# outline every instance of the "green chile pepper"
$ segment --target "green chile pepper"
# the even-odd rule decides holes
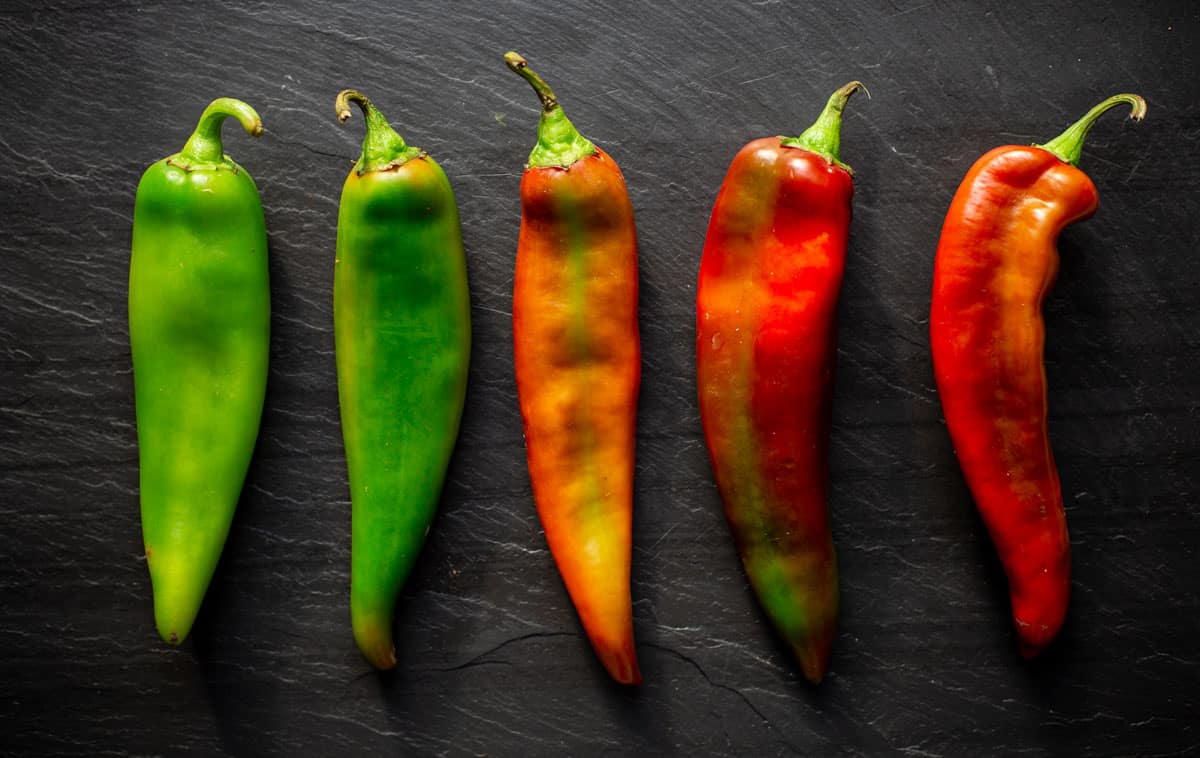
[[[432,522],[458,432],[465,397],[470,349],[470,305],[460,223],[454,194],[442,169],[425,152],[407,145],[366,97],[350,89],[338,94],[335,105],[341,123],[350,118],[352,101],[362,109],[367,124],[361,158],[344,183],[338,221],[334,289],[334,317],[339,399],[352,502],[351,615],[355,641],[369,662],[382,670],[397,665],[391,630],[397,596],[411,571]]]
[[[254,137],[262,133],[260,116],[245,102],[224,97],[211,102],[182,151],[148,167],[136,192],[129,286],[129,328],[133,363],[140,466],[140,498],[145,551],[152,582],[156,625],[164,641],[179,645],[189,633],[222,550],[256,442],[265,393],[268,366],[270,303],[265,223],[259,192],[248,173],[222,152],[220,129],[226,117],[234,117]]]

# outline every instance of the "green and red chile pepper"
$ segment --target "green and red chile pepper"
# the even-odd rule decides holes
[[[1099,199],[1092,181],[1077,168],[1084,138],[1100,114],[1121,103],[1130,104],[1135,121],[1143,117],[1146,103],[1134,95],[1117,95],[1100,104],[1056,139],[1042,146],[1003,146],[988,152],[968,171],[948,210],[936,255],[930,324],[932,353],[938,390],[947,424],[963,474],[1009,579],[1013,617],[1022,654],[1032,658],[1053,640],[1065,619],[1070,585],[1069,542],[1059,480],[1047,434],[1046,378],[1042,361],[1045,331],[1040,307],[1058,271],[1057,237],[1065,226],[1093,215]]]
[[[828,458],[835,357],[835,318],[851,218],[852,174],[838,159],[841,114],[848,97],[862,85],[854,81],[835,92],[817,122],[799,138],[768,137],[750,142],[734,158],[715,202],[704,246],[697,295],[697,359],[699,400],[705,436],[718,487],[749,580],[769,618],[793,650],[808,680],[819,683],[827,668],[838,612],[837,571],[828,515]]]
[[[513,311],[515,369],[534,497],[551,552],[597,656],[615,681],[631,685],[641,681],[634,645],[630,591],[631,538],[636,409],[640,377],[640,347],[637,316],[638,291],[637,244],[632,207],[622,174],[613,160],[574,129],[546,84],[529,69],[523,57],[509,52],[505,62],[534,87],[543,105],[536,144],[521,182],[522,219],[515,272]]]
[[[460,423],[467,382],[471,341],[469,292],[459,216],[454,194],[443,170],[424,152],[407,145],[366,97],[352,90],[340,92],[335,105],[340,122],[350,118],[350,102],[360,105],[367,123],[361,158],[345,181],[340,202],[334,284],[334,317],[339,399],[352,502],[351,615],[354,638],[367,660],[382,670],[397,665],[391,630],[396,599],[414,565],[433,520]]]
[[[156,625],[164,641],[181,644],[191,629],[227,537],[257,437],[266,387],[269,347],[270,304],[265,223],[258,190],[247,172],[222,152],[220,129],[226,117],[236,118],[253,137],[262,133],[260,116],[245,102],[223,97],[210,104],[181,152],[149,166],[139,183],[135,202],[128,302],[139,449],[141,514],[146,558],[152,582]]]

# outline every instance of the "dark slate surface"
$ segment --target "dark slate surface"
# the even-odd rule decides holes
[[[0,713],[0,752],[27,755],[563,755],[1197,755],[1200,733],[1200,603],[1197,599],[1200,230],[1200,12],[1194,2],[954,2],[851,0],[839,3],[322,2],[226,4],[6,2],[0,10]],[[855,77],[867,82],[875,99],[855,98],[847,113],[843,157],[859,171],[854,224],[840,316],[831,500],[845,606],[830,675],[818,690],[807,685],[758,612],[732,548],[706,461],[694,395],[693,285],[709,209],[731,155],[749,138],[801,131],[833,88]],[[536,99],[500,60],[514,47],[554,84],[574,121],[622,164],[641,232],[643,368],[632,594],[645,686],[637,693],[610,685],[592,656],[547,552],[529,493],[511,363],[510,306],[520,167],[533,141]],[[134,413],[125,309],[132,199],[142,169],[181,146],[206,102],[229,94],[258,107],[268,128],[261,141],[227,128],[227,148],[259,182],[270,232],[274,307],[270,386],[258,450],[218,573],[192,638],[178,651],[157,640],[140,540]],[[348,630],[349,509],[336,400],[330,299],[338,190],[358,151],[362,123],[338,127],[331,100],[346,85],[370,93],[406,136],[442,162],[459,196],[470,267],[475,345],[466,416],[438,520],[397,616],[400,670],[381,676],[367,669]],[[1037,663],[1017,658],[1003,575],[967,496],[939,413],[926,337],[932,259],[945,207],[969,163],[992,145],[1047,139],[1104,96],[1125,89],[1147,96],[1150,117],[1135,127],[1114,113],[1098,126],[1082,160],[1103,196],[1098,216],[1063,235],[1061,282],[1047,303],[1051,427],[1069,511],[1075,572],[1071,610],[1059,643]]]

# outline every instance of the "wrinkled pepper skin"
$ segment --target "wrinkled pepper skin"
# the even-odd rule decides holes
[[[184,150],[149,167],[140,181],[135,200],[128,307],[135,390],[140,469],[140,499],[145,552],[153,588],[156,627],[164,640],[177,646],[188,636],[223,548],[257,439],[268,371],[270,304],[265,223],[260,197],[251,176],[222,152],[220,129],[225,117],[235,117],[254,137],[262,133],[261,120],[251,107],[240,101],[222,97],[209,105]]]
[[[344,183],[339,210],[334,286],[334,321],[339,400],[352,503],[351,619],[355,641],[368,661],[381,670],[397,665],[391,624],[397,598],[415,563],[434,518],[460,424],[467,383],[471,343],[469,291],[459,216],[454,194],[443,170],[426,153],[406,145],[366,97],[350,89],[338,95],[336,106],[341,122],[350,118],[350,101],[361,106],[368,126],[361,159]]]
[[[1069,541],[1059,479],[1047,433],[1047,402],[1043,352],[1045,331],[1041,308],[1058,272],[1057,238],[1065,226],[1092,216],[1099,200],[1094,183],[1076,167],[1083,138],[1101,113],[1121,102],[1132,104],[1134,119],[1141,119],[1145,106],[1139,97],[1126,95],[1107,100],[1057,139],[1043,146],[1002,146],[987,153],[970,168],[949,207],[936,255],[930,322],[931,346],[937,386],[948,428],[964,476],[1007,575],[1020,654],[1031,659],[1056,637],[1066,617],[1070,585]]]
[[[828,460],[836,348],[836,307],[843,275],[851,216],[852,174],[836,157],[841,110],[850,94],[862,85],[854,81],[836,92],[815,127],[796,139],[773,137],[752,141],[735,156],[716,199],[703,250],[697,294],[697,370],[701,417],[714,474],[746,573],[769,619],[795,653],[806,679],[818,683],[827,669],[838,613],[837,570],[828,514],[829,485]]]
[[[635,425],[640,376],[640,346],[637,315],[638,291],[637,244],[633,213],[624,179],[614,160],[576,133],[547,87],[514,52],[505,57],[511,68],[532,82],[544,104],[537,145],[521,182],[522,215],[515,274],[513,308],[515,370],[533,493],[549,547],[595,652],[612,678],[624,685],[642,681],[634,645],[630,583]]]

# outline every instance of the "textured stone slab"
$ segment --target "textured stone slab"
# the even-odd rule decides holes
[[[829,4],[722,2],[318,2],[194,3],[7,2],[0,9],[0,658],[0,752],[24,755],[700,755],[1078,755],[1195,753],[1200,702],[1200,613],[1194,567],[1200,535],[1200,337],[1200,163],[1200,14],[1192,3],[858,0]],[[708,467],[694,395],[694,280],[711,203],[732,154],[751,137],[800,132],[835,87],[856,78],[872,89],[847,110],[842,156],[858,170],[854,223],[840,316],[831,501],[843,592],[841,630],[827,682],[808,687],[756,607],[730,541]],[[644,373],[640,420],[633,596],[645,687],[632,693],[610,685],[590,652],[545,545],[530,496],[512,373],[510,309],[521,166],[533,142],[537,101],[500,59],[515,47],[554,85],[574,122],[623,166],[640,224]],[[257,142],[230,128],[225,145],[261,187],[270,235],[274,317],[269,394],[257,454],[222,562],[191,641],[169,650],[155,636],[138,518],[136,446],[125,303],[133,193],[144,166],[180,148],[206,102],[228,94],[257,106],[268,130]],[[370,671],[351,642],[348,614],[349,508],[337,410],[331,320],[333,253],[339,187],[358,152],[361,124],[337,125],[332,97],[348,85],[370,94],[409,140],[437,156],[459,195],[471,276],[475,343],[468,403],[440,514],[397,617],[400,669],[383,677]],[[1072,608],[1059,644],[1032,665],[1017,658],[1003,575],[966,493],[940,415],[928,354],[927,315],[933,254],[947,202],[969,164],[992,145],[1046,140],[1104,96],[1123,89],[1148,96],[1149,119],[1134,127],[1111,115],[1096,130],[1082,161],[1102,193],[1098,216],[1063,235],[1061,281],[1047,303],[1051,428],[1069,511],[1074,567]]]

